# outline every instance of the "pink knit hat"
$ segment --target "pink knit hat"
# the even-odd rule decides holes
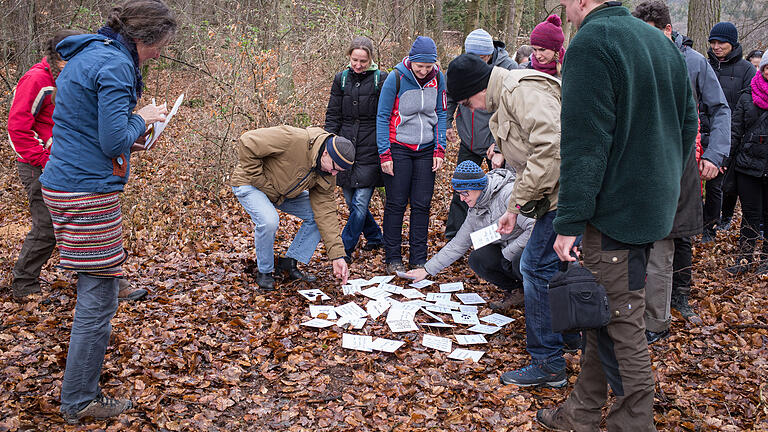
[[[543,22],[537,25],[532,32],[530,38],[530,44],[533,45],[542,47],[562,54],[561,52],[564,40],[564,36],[562,28],[562,23],[560,18],[557,14],[552,14]]]

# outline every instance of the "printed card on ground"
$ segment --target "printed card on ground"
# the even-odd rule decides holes
[[[386,320],[387,324],[392,332],[395,333],[404,332],[417,331],[418,328],[413,320]]]
[[[458,360],[472,359],[474,362],[478,362],[485,353],[482,351],[476,351],[458,348],[448,355],[448,358]]]
[[[478,304],[482,304],[486,303],[484,299],[476,293],[456,293],[457,298],[464,304],[470,304],[468,305]]]
[[[334,325],[334,322],[329,321],[324,319],[316,318],[315,318],[300,324],[300,325],[316,328],[325,328]]]
[[[344,295],[353,295],[360,292],[362,288],[358,285],[344,285],[343,284],[342,289]]]
[[[366,305],[366,309],[370,317],[374,320],[383,314],[391,305],[386,299],[382,299],[378,300],[373,300],[369,301]]]
[[[371,287],[364,290],[360,291],[360,295],[361,294],[372,299],[379,299],[383,297],[389,297],[392,293],[386,291],[377,286],[374,287]]]
[[[447,352],[451,352],[452,342],[449,338],[440,337],[428,334],[423,335],[422,345],[426,347],[435,349],[441,351]]]
[[[487,323],[501,327],[505,325],[515,321],[515,319],[496,313],[489,315],[481,318],[480,320]]]
[[[479,344],[484,344],[488,342],[482,334],[462,335],[454,335],[458,344],[462,345]]]
[[[426,301],[433,302],[441,302],[451,301],[451,293],[437,293],[431,292],[433,293],[427,293]]]
[[[396,340],[382,338],[378,338],[373,341],[371,347],[373,350],[386,352],[393,353],[405,343],[404,341],[400,341]]]
[[[419,325],[437,328],[455,328],[456,326],[442,322],[434,322],[430,323],[422,323]]]
[[[310,301],[314,302],[318,300],[330,300],[331,298],[320,290],[318,289],[310,289],[306,290],[298,290],[298,293]]]
[[[363,317],[367,316],[367,312],[355,303],[354,302],[350,302],[343,305],[335,307],[335,311],[340,315],[344,317],[351,317],[356,318]]]
[[[452,312],[451,314],[454,322],[458,324],[462,324],[473,325],[479,324],[479,321],[477,315],[458,312]]]
[[[351,285],[360,286],[360,287],[370,285],[369,281],[365,279],[357,278],[356,279],[352,279],[347,281],[347,283]]]
[[[451,308],[443,306],[433,305],[429,305],[431,306],[426,306],[426,310],[437,313],[445,313],[449,314],[454,311]]]
[[[496,223],[469,234],[472,241],[473,247],[476,250],[496,241],[501,239],[501,235],[497,231],[498,227]]]
[[[473,305],[459,305],[458,308],[460,312],[464,313],[468,313],[476,315],[478,314],[478,307]]]
[[[462,291],[464,289],[463,282],[453,282],[449,283],[446,283],[440,284],[439,288],[441,293],[450,293],[458,291]]]
[[[399,287],[401,286],[394,285],[387,283],[383,283],[378,286],[383,290],[393,294],[401,294],[404,289],[405,288]]]
[[[423,280],[409,284],[409,286],[418,289],[424,288],[433,284],[435,282],[425,279],[423,279]]]
[[[375,276],[368,280],[368,283],[372,285],[377,284],[388,283],[393,279],[396,277],[393,275],[387,275],[385,276]]]
[[[459,302],[453,301],[439,301],[435,303],[435,306],[441,307],[445,307],[451,309],[459,309],[461,305]]]
[[[372,337],[364,335],[356,335],[344,333],[342,339],[342,347],[348,349],[370,352],[372,351],[371,345],[372,343]]]
[[[349,328],[358,330],[363,328],[368,318],[362,317],[357,317],[343,316],[337,321],[336,325],[343,328]]]
[[[423,298],[425,297],[425,295],[416,289],[404,289],[400,294],[405,297],[410,299]]]
[[[499,327],[495,326],[480,324],[475,325],[475,326],[468,328],[468,330],[473,332],[485,334],[492,334],[497,332],[502,329]]]
[[[321,314],[325,314],[324,319],[333,320],[337,319],[337,315],[334,306],[326,305],[310,305],[310,315],[313,317],[317,317]]]

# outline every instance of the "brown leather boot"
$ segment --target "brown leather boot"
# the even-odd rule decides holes
[[[524,303],[524,295],[522,289],[516,289],[505,293],[504,299],[501,301],[493,302],[489,303],[489,307],[496,312],[501,312],[509,310]]]
[[[131,286],[131,283],[126,280],[122,278],[118,280],[119,284],[118,301],[135,301],[140,300],[147,296],[148,292],[146,289]]]

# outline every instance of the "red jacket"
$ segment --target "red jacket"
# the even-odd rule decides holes
[[[18,161],[44,168],[49,158],[52,139],[54,100],[56,85],[45,57],[43,60],[30,68],[19,81],[15,89],[7,126],[10,143],[18,157]]]

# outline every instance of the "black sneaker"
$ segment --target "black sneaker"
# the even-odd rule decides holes
[[[286,274],[289,280],[302,280],[308,282],[314,282],[318,279],[315,276],[304,272],[298,269],[297,264],[297,260],[292,258],[286,257],[278,257],[277,264],[277,269]]]
[[[132,407],[132,402],[127,399],[119,399],[107,397],[102,394],[92,401],[83,409],[75,413],[62,413],[62,416],[67,423],[71,425],[75,425],[85,418],[92,418],[96,420],[101,420],[116,416]]]
[[[500,380],[502,384],[514,384],[522,387],[535,386],[545,386],[555,388],[563,388],[567,383],[567,377],[565,369],[557,371],[551,371],[549,367],[543,364],[536,364],[534,363],[522,368],[507,372],[502,374]]]
[[[262,289],[266,291],[270,291],[274,290],[275,280],[272,273],[266,273],[258,272],[256,276],[256,282],[258,286]]]
[[[648,345],[650,345],[660,340],[669,336],[670,332],[669,328],[664,330],[659,332],[655,332],[647,330],[645,332],[646,337]]]
[[[383,247],[383,243],[376,243],[366,242],[366,243],[362,248],[363,250],[368,251],[377,250],[382,248]]]

